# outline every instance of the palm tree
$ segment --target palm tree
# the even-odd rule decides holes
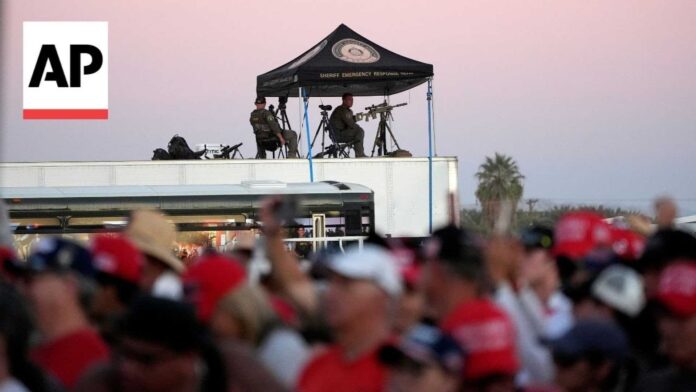
[[[488,227],[491,228],[500,211],[501,203],[508,201],[511,203],[512,211],[516,211],[517,205],[523,194],[523,181],[524,177],[520,172],[516,162],[513,158],[496,152],[494,158],[486,157],[484,163],[480,166],[478,171],[475,175],[479,183],[475,194],[482,207],[484,218]]]

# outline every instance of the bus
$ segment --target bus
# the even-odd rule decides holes
[[[277,194],[288,200],[297,200],[293,216],[285,225],[291,243],[299,241],[296,237],[307,238],[316,250],[317,239],[332,237],[362,237],[374,230],[374,195],[371,189],[358,184],[329,181],[309,183],[287,183],[279,181],[245,181],[240,184],[218,185],[187,185],[34,187],[0,187],[0,194],[7,205],[18,251],[23,254],[35,239],[43,235],[61,235],[87,241],[94,233],[120,232],[127,224],[130,211],[137,209],[157,209],[167,214],[178,230],[178,249],[207,246],[223,249],[243,231],[257,232],[260,227],[259,209],[264,198]]]

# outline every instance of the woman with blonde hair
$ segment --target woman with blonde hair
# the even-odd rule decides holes
[[[255,348],[257,358],[287,386],[292,386],[296,385],[297,378],[309,355],[309,349],[299,333],[285,325],[279,318],[271,303],[269,298],[262,288],[257,286],[241,285],[227,294],[218,302],[215,310],[210,320],[210,328],[217,337],[222,339],[229,338],[241,340],[250,344]]]

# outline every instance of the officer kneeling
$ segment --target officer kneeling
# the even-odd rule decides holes
[[[265,109],[266,103],[265,97],[257,97],[255,101],[256,109],[251,113],[250,122],[253,128],[256,139],[257,147],[257,159],[266,159],[266,149],[264,145],[276,137],[279,141],[282,148],[287,142],[288,148],[288,158],[298,158],[297,145],[297,135],[294,131],[281,129],[273,113]]]

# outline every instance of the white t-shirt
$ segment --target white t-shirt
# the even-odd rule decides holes
[[[259,359],[285,386],[292,387],[297,385],[298,378],[301,371],[309,358],[310,353],[306,343],[298,333],[288,328],[281,327],[275,329],[269,333],[258,348],[256,352]]]
[[[153,286],[151,294],[156,297],[174,300],[181,300],[183,297],[183,285],[179,275],[172,271],[166,271],[157,278]]]
[[[552,381],[554,376],[554,366],[551,354],[548,348],[541,343],[541,337],[535,326],[535,315],[523,305],[522,298],[517,296],[508,283],[501,283],[496,291],[494,301],[508,314],[516,329],[516,343],[517,353],[521,363],[521,368],[516,378],[517,385],[523,386],[533,383],[547,383]]]
[[[545,333],[547,338],[552,339],[559,338],[574,326],[573,306],[572,302],[560,291],[556,291],[549,299],[547,304],[548,310]]]
[[[0,392],[29,392],[29,390],[21,383],[17,380],[13,378],[9,378],[2,381],[0,381]]]

